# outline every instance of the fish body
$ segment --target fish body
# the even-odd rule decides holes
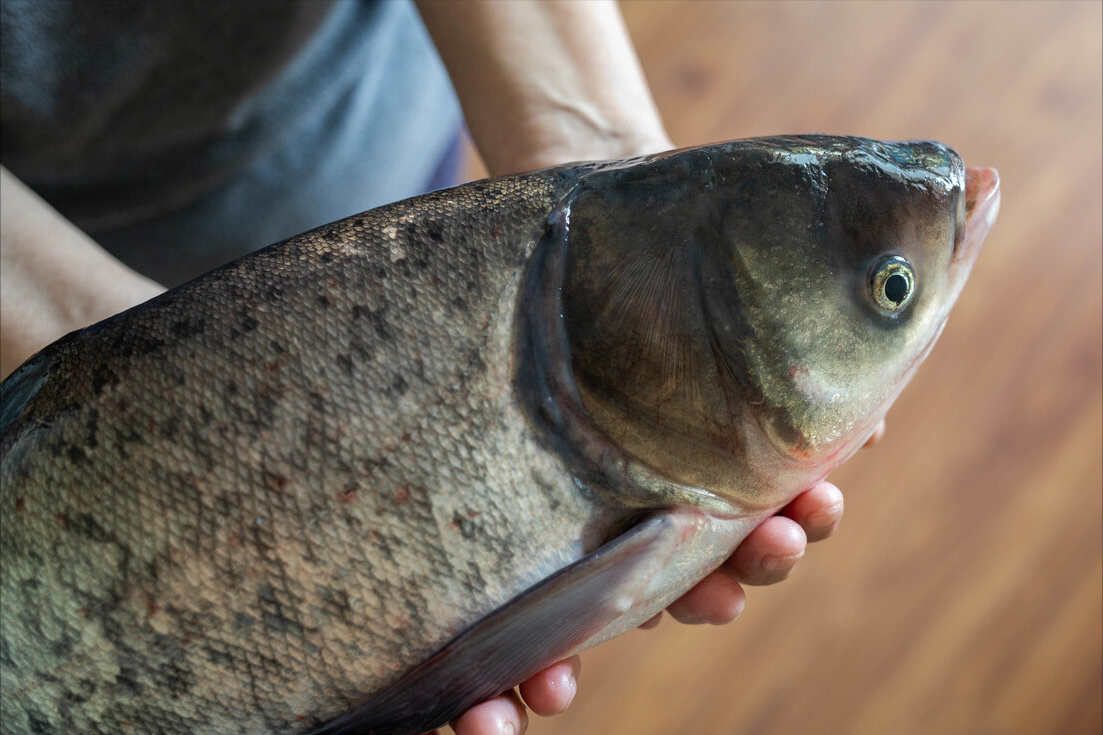
[[[827,474],[864,443],[939,333],[993,217],[999,194],[993,171],[965,169],[956,153],[939,144],[811,136],[745,140],[624,161],[570,165],[442,190],[348,218],[259,251],[47,347],[0,385],[0,675],[2,732],[415,734],[442,724],[547,665],[644,622],[718,566],[756,525]]]

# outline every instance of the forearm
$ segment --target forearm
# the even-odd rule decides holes
[[[61,336],[144,301],[162,291],[162,287],[131,270],[112,257],[23,184],[5,168],[0,167],[0,377],[5,377],[34,352]]]
[[[659,151],[672,147],[661,122],[615,1],[529,0],[417,0],[418,8],[456,87],[472,137],[492,176],[574,160],[613,158]]]

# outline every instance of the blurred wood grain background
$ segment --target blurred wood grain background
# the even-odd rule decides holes
[[[932,138],[953,145],[969,164],[999,168],[1003,187],[1001,215],[939,345],[889,415],[889,432],[880,446],[864,451],[832,477],[847,496],[847,515],[836,537],[812,547],[789,581],[749,591],[746,613],[725,628],[686,627],[667,620],[655,631],[636,631],[586,654],[579,694],[567,715],[531,723],[532,735],[793,734],[1098,735],[1103,727],[1103,144],[1103,8],[1101,2],[752,2],[627,0],[621,6],[669,131],[679,146],[777,133],[825,132],[891,139]]]

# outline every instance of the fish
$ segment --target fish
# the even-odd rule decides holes
[[[43,348],[0,385],[0,731],[7,732],[412,735],[433,729],[554,662],[640,625],[716,569],[756,526],[840,465],[867,441],[940,334],[999,209],[999,178],[993,169],[966,168],[958,154],[941,143],[814,135],[754,138],[616,161],[578,163],[464,184],[367,211],[262,249]]]

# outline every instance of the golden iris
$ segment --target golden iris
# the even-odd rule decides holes
[[[871,271],[870,288],[873,300],[881,309],[891,312],[898,312],[910,301],[915,290],[915,273],[909,262],[900,256],[889,256],[879,261]]]

